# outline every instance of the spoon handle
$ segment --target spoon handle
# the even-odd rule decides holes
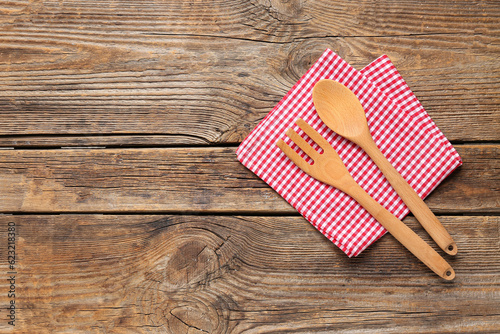
[[[457,252],[457,245],[441,223],[415,191],[379,150],[370,134],[366,134],[362,139],[356,141],[377,165],[391,185],[395,190],[416,218],[432,238],[443,251],[450,255],[455,255]]]
[[[429,245],[414,232],[405,224],[382,206],[368,194],[353,180],[344,191],[361,205],[390,233],[404,246],[413,254],[439,276],[447,280],[451,280],[455,277],[455,273],[451,266]]]

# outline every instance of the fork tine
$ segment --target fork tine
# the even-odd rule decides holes
[[[285,155],[301,169],[305,172],[309,174],[311,170],[311,165],[303,159],[300,155],[281,139],[279,139],[276,144]]]
[[[298,118],[295,123],[315,142],[325,151],[330,150],[331,146],[329,142],[313,128],[306,122],[302,119]]]
[[[295,144],[299,146],[299,148],[307,154],[311,159],[316,160],[319,156],[319,152],[317,151],[299,135],[296,131],[291,128],[287,130],[286,134]]]

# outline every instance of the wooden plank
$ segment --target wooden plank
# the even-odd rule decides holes
[[[118,212],[212,212],[297,213],[294,209],[267,185],[237,161],[234,148],[217,147],[209,148],[111,149],[4,150],[0,150],[0,212],[8,213],[13,212],[101,212],[105,213]],[[499,145],[456,145],[464,161],[464,165],[450,176],[426,201],[432,210],[438,213],[499,212],[499,167]]]
[[[0,133],[3,147],[15,147],[20,135],[71,135],[94,135],[91,146],[105,146],[108,139],[99,135],[164,135],[167,144],[238,143],[265,116],[328,46],[359,69],[383,53],[389,55],[437,124],[452,141],[478,141],[499,140],[500,117],[498,111],[500,86],[498,65],[500,9],[496,1],[488,1],[472,6],[467,2],[447,1],[416,6],[412,1],[395,2],[389,7],[359,0],[346,4],[327,1],[304,2],[250,1],[216,2],[192,1],[181,5],[176,1],[153,2],[140,10],[127,2],[105,1],[37,2],[3,17],[0,33]],[[73,146],[73,138],[63,136],[60,146]],[[131,138],[114,137],[118,145],[129,143]]]
[[[0,136],[0,148],[37,148],[41,149],[50,148],[87,147],[158,147],[185,146],[206,146],[213,143],[208,142],[206,139],[189,135],[185,136],[181,134],[178,135],[144,134],[139,135],[127,134],[121,135],[33,135]]]
[[[374,3],[357,0],[346,3],[323,0],[307,2],[292,0],[287,2],[259,0],[250,3],[241,0],[225,1],[188,1],[181,3],[171,0],[142,3],[131,3],[125,0],[117,1],[106,0],[97,1],[73,0],[68,2],[46,1],[34,4],[24,1],[25,5],[19,11],[5,14],[17,14],[18,17],[5,15],[2,20],[7,23],[18,23],[17,28],[29,23],[29,19],[38,19],[32,23],[49,28],[59,28],[62,32],[87,26],[95,29],[88,31],[89,35],[99,30],[124,37],[131,37],[128,32],[144,32],[149,31],[158,33],[187,34],[195,29],[200,34],[225,36],[244,39],[256,38],[270,43],[300,38],[292,33],[304,32],[304,37],[315,37],[321,32],[337,33],[342,36],[373,36],[375,31],[379,36],[389,36],[409,34],[436,34],[444,31],[464,34],[498,32],[499,28],[496,24],[500,14],[500,7],[496,1],[488,0],[473,4],[466,0],[445,0],[438,3],[418,3],[417,7],[414,1],[389,0],[384,7]],[[426,22],[422,25],[422,19],[425,15]],[[116,25],[121,26],[118,31]]]
[[[399,245],[392,236],[386,235],[357,258],[348,258],[301,217],[278,217],[95,215],[1,215],[0,220],[0,249],[6,250],[8,222],[15,223],[16,252],[15,275],[16,333],[97,332],[240,333],[342,332],[347,333],[494,333],[500,322],[500,286],[499,217],[474,217],[442,216],[441,220],[454,236],[460,249],[458,257],[446,257],[457,272],[456,280],[449,282],[441,280]],[[5,292],[11,288],[6,278],[7,266],[6,257],[2,255],[0,289]],[[414,220],[406,219],[407,223],[430,244],[429,238]],[[0,328],[1,332],[14,332],[7,322],[4,309]],[[2,292],[0,303],[6,306],[12,299]]]

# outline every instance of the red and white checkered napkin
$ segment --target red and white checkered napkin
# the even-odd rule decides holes
[[[387,231],[354,200],[342,192],[307,175],[285,156],[275,144],[282,137],[291,147],[295,146],[285,135],[286,129],[293,127],[298,130],[294,123],[297,118],[303,118],[328,140],[336,150],[354,178],[372,197],[400,219],[409,213],[408,209],[367,154],[356,145],[336,134],[323,123],[316,112],[312,100],[312,88],[317,81],[325,78],[339,81],[355,93],[364,107],[372,136],[383,153],[422,198],[426,197],[437,185],[462,163],[460,156],[432,121],[387,56],[381,56],[359,72],[330,50],[326,50],[320,58],[294,86],[278,104],[258,125],[239,146],[237,155],[240,162],[265,181],[294,207],[312,224],[350,257],[356,256]]]

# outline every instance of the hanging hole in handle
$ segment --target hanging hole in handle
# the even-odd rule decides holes
[[[449,245],[448,248],[449,251],[453,251],[454,250],[454,246],[453,245]]]
[[[452,275],[451,271],[448,271],[444,274],[447,276],[451,276]]]

